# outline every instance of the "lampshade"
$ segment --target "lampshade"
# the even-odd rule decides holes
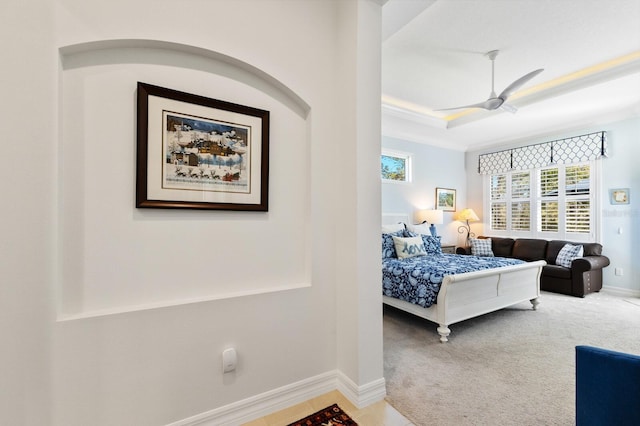
[[[457,220],[462,221],[476,221],[480,220],[478,216],[476,214],[471,208],[468,208],[463,210],[458,214],[457,219]]]
[[[424,209],[422,210],[418,210],[415,215],[416,223],[421,223],[425,222],[432,224],[443,224],[443,210],[434,210]]]

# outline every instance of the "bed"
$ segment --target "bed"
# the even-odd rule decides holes
[[[540,276],[544,261],[523,262],[516,259],[490,258],[440,253],[433,243],[433,237],[428,237],[433,245],[427,248],[430,254],[402,259],[397,259],[385,254],[385,231],[383,233],[383,303],[436,323],[441,342],[447,342],[451,331],[449,326],[455,323],[501,309],[527,300],[531,302],[533,310],[538,309],[540,290]],[[392,215],[383,215],[383,225],[407,221],[406,216]],[[432,288],[425,288],[425,275],[434,275]],[[425,272],[428,264],[437,269],[433,272]],[[478,262],[478,270],[473,270],[473,262]],[[391,288],[401,286],[400,290]]]

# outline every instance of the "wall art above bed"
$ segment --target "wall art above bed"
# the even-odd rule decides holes
[[[436,209],[452,212],[456,210],[456,189],[440,188],[436,188],[436,193],[435,197],[436,203]]]
[[[175,208],[268,211],[269,123],[269,111],[236,104],[139,82],[137,88],[137,147],[136,208]]]

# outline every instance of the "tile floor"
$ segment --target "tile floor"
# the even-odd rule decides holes
[[[334,403],[336,403],[355,421],[361,426],[415,426],[384,400],[370,405],[361,409],[357,409],[349,400],[336,390],[261,418],[245,424],[242,426],[284,426],[318,411]]]

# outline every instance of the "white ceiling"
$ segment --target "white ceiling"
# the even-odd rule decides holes
[[[383,135],[461,150],[469,150],[591,126],[640,115],[640,0],[389,0],[383,7],[382,78]],[[491,91],[491,61],[484,55],[491,50],[500,50],[495,62],[495,92],[499,93],[515,80],[538,68],[544,68],[543,72],[531,80],[508,101],[519,109],[513,114],[501,110],[487,111],[479,109],[447,111],[434,110],[478,103],[487,99]]]

